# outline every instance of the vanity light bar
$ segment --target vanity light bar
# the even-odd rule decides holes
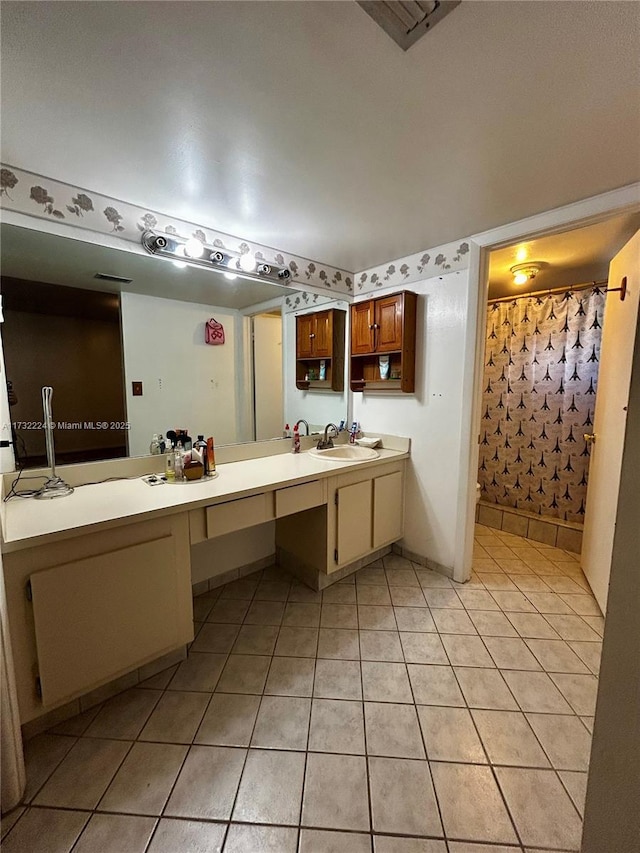
[[[255,281],[268,281],[283,285],[292,277],[289,269],[254,260],[250,255],[237,253],[206,244],[195,238],[185,238],[178,235],[164,233],[149,229],[143,232],[141,240],[143,246],[149,253],[175,262],[199,266],[214,270],[230,277],[236,276]]]

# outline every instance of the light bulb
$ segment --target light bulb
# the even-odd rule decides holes
[[[528,280],[528,276],[523,272],[519,272],[514,274],[514,285],[521,285],[525,284]]]
[[[173,264],[176,268],[183,269],[187,267],[187,263],[186,263],[182,261],[174,261],[176,260],[172,261]]]
[[[255,270],[256,264],[255,260],[249,253],[245,253],[239,257],[239,263],[242,270],[246,272],[251,272]]]
[[[225,278],[232,281],[237,279],[237,275],[233,273],[224,272],[224,276]]]
[[[204,247],[200,240],[191,237],[184,245],[184,252],[188,257],[196,259],[202,257],[204,251]]]

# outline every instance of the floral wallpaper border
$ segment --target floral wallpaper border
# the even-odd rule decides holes
[[[0,206],[5,209],[45,219],[53,219],[92,231],[115,235],[130,242],[139,243],[141,232],[151,228],[187,237],[192,236],[217,247],[245,254],[252,254],[256,261],[265,261],[288,267],[291,272],[290,285],[301,284],[324,288],[335,293],[350,295],[353,291],[353,273],[258,244],[245,241],[240,238],[155,212],[87,190],[80,190],[68,184],[14,167],[2,164],[0,170]]]
[[[469,265],[470,241],[463,241],[443,245],[402,258],[389,263],[374,267],[354,274],[354,290],[356,294],[365,294],[383,287],[403,287],[409,284],[439,275],[466,269]]]

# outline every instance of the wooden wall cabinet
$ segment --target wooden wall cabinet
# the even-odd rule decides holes
[[[379,390],[413,393],[415,389],[415,351],[417,294],[407,291],[356,303],[351,306],[351,336],[350,385],[352,391]],[[389,374],[387,379],[381,379],[380,356],[389,357]]]
[[[318,389],[340,391],[344,390],[344,363],[346,312],[338,309],[331,309],[296,316],[296,387],[300,390]],[[325,380],[320,380],[320,361],[325,361]]]

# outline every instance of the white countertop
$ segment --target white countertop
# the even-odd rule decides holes
[[[409,453],[381,448],[379,458],[364,462],[353,461],[327,462],[305,452],[298,454],[286,453],[218,465],[219,477],[186,484],[147,485],[140,477],[77,487],[71,496],[46,500],[13,498],[5,504],[2,551],[8,552],[43,543],[49,537],[64,538],[86,532],[97,525],[113,526],[153,516],[185,511],[308,481],[331,477],[355,467],[369,468],[391,460],[408,458]]]

